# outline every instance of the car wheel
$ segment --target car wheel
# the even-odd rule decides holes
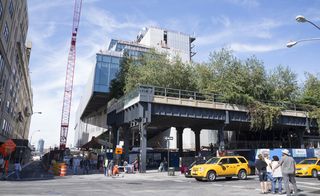
[[[318,174],[317,175],[317,171],[318,170],[314,169],[312,171],[312,177],[317,178]]]
[[[247,172],[244,170],[240,170],[238,174],[238,178],[241,180],[245,180],[247,177]]]
[[[213,171],[209,171],[207,174],[207,180],[211,182],[216,180],[216,173]]]

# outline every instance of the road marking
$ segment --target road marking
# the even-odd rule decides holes
[[[297,186],[299,187],[303,187],[311,189],[320,190],[320,188],[310,186],[302,185]]]
[[[243,186],[234,185],[234,186],[231,187],[238,188],[246,188]]]
[[[296,183],[301,184],[311,185],[318,186],[320,184],[318,183],[303,182],[300,182],[300,181]]]

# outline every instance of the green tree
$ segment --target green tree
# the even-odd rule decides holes
[[[117,73],[115,78],[112,81],[111,79],[109,90],[109,99],[115,98],[119,98],[124,95],[126,83],[126,78],[128,74],[128,72],[134,61],[128,54],[128,53],[125,52],[122,59],[120,63],[119,69]]]
[[[146,53],[140,58],[135,61],[132,66],[130,66],[126,80],[126,93],[134,88],[139,84],[159,86],[161,87],[181,89],[188,90],[196,90],[196,85],[193,78],[194,76],[194,70],[192,65],[188,64],[182,62],[180,58],[176,57],[171,62],[167,57],[167,53],[159,53],[154,50],[149,51],[151,52]]]
[[[295,73],[291,71],[288,67],[284,67],[280,65],[274,69],[271,73],[269,77],[270,86],[272,87],[272,100],[277,102],[284,101],[292,101],[296,100],[299,88],[298,87],[297,77]]]
[[[306,73],[306,79],[303,86],[302,90],[301,101],[302,103],[311,105],[320,106],[320,83],[319,76],[314,75],[310,73]]]

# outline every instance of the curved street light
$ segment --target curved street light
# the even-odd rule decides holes
[[[40,132],[40,130],[36,130],[32,132],[30,139],[30,143],[32,146],[32,138],[34,134],[34,133],[39,132]]]
[[[24,123],[24,128],[22,137],[24,140],[25,136],[27,123]],[[32,118],[30,117],[34,114],[42,114],[42,112],[40,111],[36,112],[31,113],[29,116],[26,117],[30,118]]]
[[[296,15],[296,20],[297,22],[301,22],[302,23],[307,22],[311,24],[315,27],[320,30],[320,27],[314,23],[308,20],[303,16],[302,15],[298,15],[297,17]]]
[[[320,41],[320,38],[310,38],[308,39],[304,39],[296,41],[291,41],[286,44],[286,45],[288,48],[292,47],[297,44],[301,42],[312,41],[316,41],[316,40]]]
[[[296,41],[290,41],[285,45],[289,48],[293,47],[295,45],[301,42],[310,41],[320,40],[320,38],[310,38],[308,39],[304,39]],[[320,30],[320,27],[314,23],[307,19],[303,16],[302,15],[298,15],[297,17],[296,15],[296,21],[302,23],[307,22],[314,26],[315,27],[319,30]]]

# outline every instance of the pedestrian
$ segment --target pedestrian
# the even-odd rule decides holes
[[[264,154],[264,159],[267,164],[267,169],[266,167],[267,173],[267,187],[269,192],[271,191],[272,187],[272,180],[273,182],[272,172],[271,165],[271,161],[269,157],[269,153],[267,152],[265,153]]]
[[[168,163],[165,157],[164,159],[163,166],[163,170],[166,171],[168,171]]]
[[[73,171],[74,175],[77,175],[78,173],[78,169],[80,165],[80,159],[76,157],[73,159]]]
[[[4,159],[1,153],[0,156],[0,173],[3,177],[4,173]]]
[[[109,160],[106,158],[105,157],[104,164],[104,175],[107,176],[108,174],[108,168]]]
[[[289,196],[291,195],[291,191],[290,188],[289,183],[291,183],[293,187],[293,195],[296,196],[297,194],[297,187],[295,177],[295,169],[296,171],[295,164],[296,164],[294,160],[290,155],[289,150],[285,149],[283,150],[282,151],[282,158],[279,163],[279,164],[274,167],[273,170],[274,171],[279,167],[281,166],[282,173],[283,179],[284,184],[286,192],[286,195]]]
[[[266,194],[268,192],[267,183],[267,169],[266,171],[267,164],[264,160],[263,156],[261,155],[263,154],[259,154],[258,156],[258,160],[255,162],[255,166],[258,174],[259,175],[259,179],[261,188],[261,192],[262,194]]]
[[[278,193],[281,194],[282,194],[282,175],[281,166],[277,167],[272,173],[272,176],[273,180],[272,181],[272,190],[271,190],[274,195],[276,192],[276,184],[278,181]],[[271,168],[275,168],[279,163],[279,157],[277,156],[273,156],[273,159],[271,163]]]
[[[71,159],[69,161],[69,168],[72,169],[73,167],[73,157],[71,157]]]
[[[164,168],[164,164],[163,161],[161,161],[158,169],[158,172],[163,172]]]
[[[112,176],[113,169],[114,165],[114,161],[112,159],[108,165],[108,176]]]
[[[132,163],[134,166],[134,171],[139,171],[139,162],[137,158],[136,158],[134,162]]]
[[[20,173],[22,169],[21,165],[19,161],[20,160],[16,160],[14,165],[16,177],[17,180],[20,180]]]
[[[90,164],[90,160],[88,158],[84,158],[86,159],[83,161],[83,174],[89,174]]]

